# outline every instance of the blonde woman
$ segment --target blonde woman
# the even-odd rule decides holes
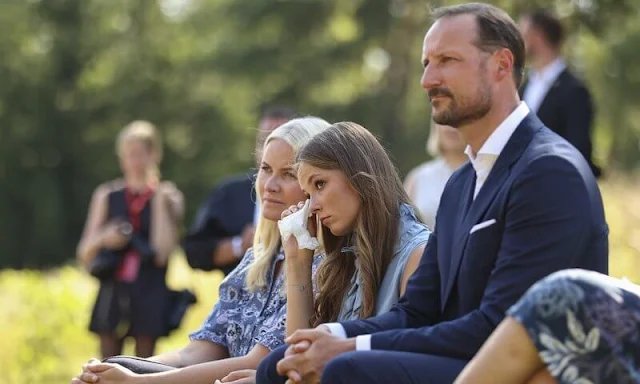
[[[90,330],[99,335],[102,357],[120,354],[124,338],[130,336],[136,340],[136,355],[146,357],[153,355],[157,338],[167,334],[167,325],[164,320],[169,297],[165,279],[168,258],[177,243],[178,226],[183,210],[182,196],[172,183],[160,182],[158,168],[162,154],[160,139],[153,125],[144,121],[135,121],[124,128],[119,134],[116,147],[123,178],[100,186],[95,190],[89,209],[88,218],[77,251],[78,260],[100,279],[100,288],[91,318]]]
[[[320,118],[308,117],[291,120],[276,129],[266,138],[256,183],[256,192],[261,204],[261,214],[257,224],[253,247],[248,250],[240,263],[227,277],[220,286],[219,300],[200,329],[190,335],[191,341],[184,349],[157,356],[150,359],[169,368],[166,372],[147,374],[135,373],[118,365],[95,362],[90,363],[73,383],[94,383],[97,379],[101,384],[120,383],[142,383],[151,382],[155,384],[174,383],[209,384],[233,371],[256,368],[261,360],[272,350],[284,344],[287,300],[284,273],[284,251],[281,245],[277,222],[285,209],[305,198],[298,182],[295,167],[297,152],[313,137],[331,125]]]

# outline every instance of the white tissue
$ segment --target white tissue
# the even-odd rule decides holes
[[[304,206],[299,210],[283,219],[278,221],[278,225],[283,241],[286,241],[291,235],[295,236],[298,244],[298,248],[314,250],[318,249],[320,245],[317,238],[311,236],[307,229],[307,225],[309,216],[310,204],[310,200],[306,200]]]

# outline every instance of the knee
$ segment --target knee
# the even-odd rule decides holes
[[[539,281],[529,289],[516,306],[521,316],[528,317],[534,317],[541,316],[544,318],[564,316],[569,309],[575,312],[584,306],[587,295],[591,293],[600,283],[601,276],[593,272],[574,269],[569,269],[553,273]]]
[[[256,384],[279,383],[281,382],[284,383],[286,378],[284,378],[278,374],[277,369],[277,364],[284,356],[287,346],[285,345],[274,350],[261,361],[258,367],[256,374]]]
[[[323,371],[321,380],[321,384],[339,384],[354,383],[354,377],[357,377],[358,367],[358,363],[356,357],[356,352],[350,352],[339,355],[328,362]]]

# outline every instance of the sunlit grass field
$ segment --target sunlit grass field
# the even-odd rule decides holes
[[[0,271],[0,384],[44,383],[68,383],[73,375],[77,373],[82,363],[92,356],[98,356],[98,342],[86,329],[98,283],[82,271],[72,266],[68,266],[50,272],[27,271]],[[610,274],[617,277],[625,277],[640,284],[640,204],[639,183],[616,178],[600,183],[610,230]],[[199,301],[188,313],[181,329],[159,342],[158,353],[180,347],[186,343],[189,332],[198,328],[217,299],[217,289],[223,274],[191,271],[179,252],[171,262],[169,273],[169,285],[174,288],[189,287],[196,291]],[[133,354],[132,345],[127,345],[125,353]]]

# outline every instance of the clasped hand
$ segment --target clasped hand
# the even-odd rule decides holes
[[[341,353],[355,350],[355,341],[348,339],[343,339],[335,336],[330,333],[327,327],[321,325],[315,329],[299,330],[295,332],[285,340],[290,345],[285,354],[285,357],[277,364],[277,370],[280,375],[288,377],[287,384],[296,383],[296,384],[303,383],[308,384],[319,383],[324,367],[332,358]]]
[[[83,372],[76,377],[72,379],[71,384],[85,384],[89,383],[112,384],[133,384],[137,382],[140,375],[136,374],[128,369],[116,364],[107,363],[103,363],[96,359],[91,359],[87,364],[83,365],[82,370]]]

